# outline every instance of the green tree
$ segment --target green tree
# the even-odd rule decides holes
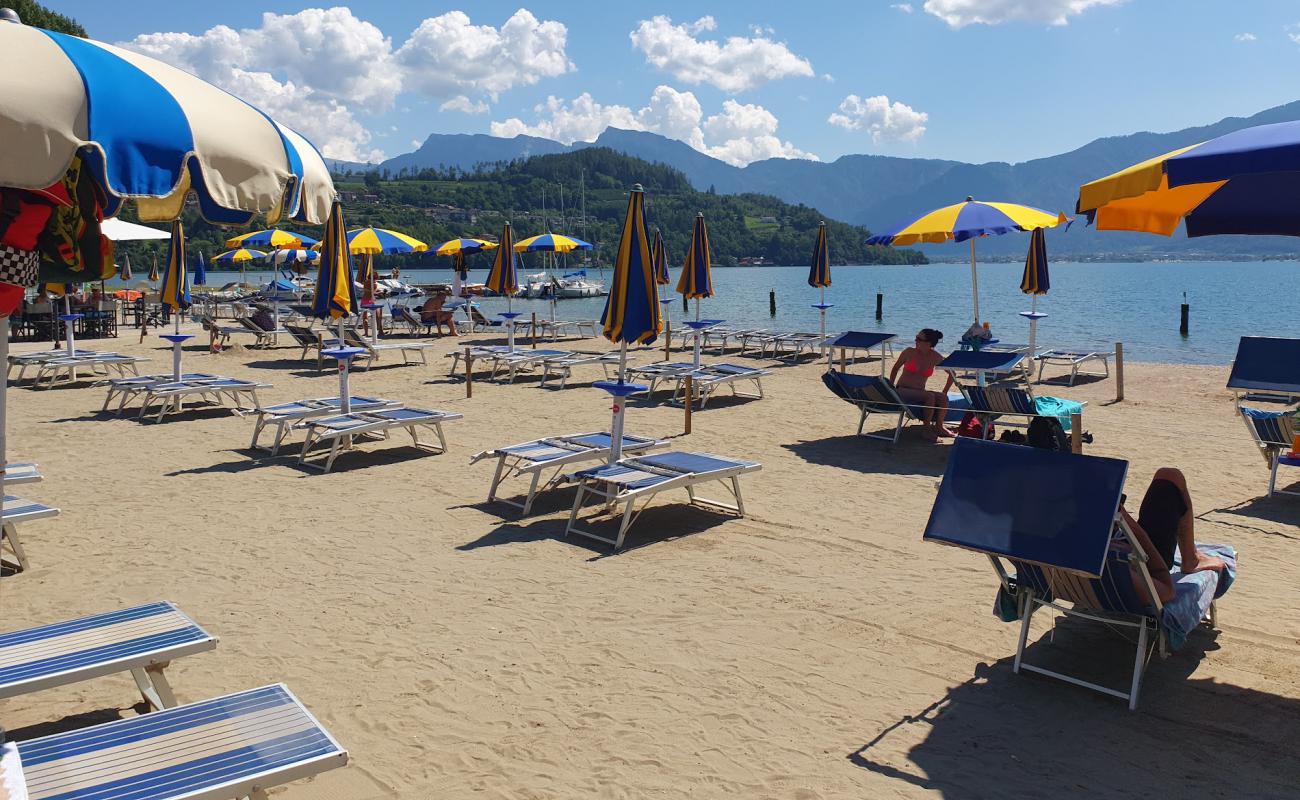
[[[6,0],[3,4],[18,13],[24,24],[66,34],[82,37],[87,37],[87,31],[72,18],[51,10],[33,0]]]

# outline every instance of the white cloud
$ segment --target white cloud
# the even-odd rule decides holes
[[[498,29],[485,25],[474,25],[463,11],[454,11],[422,21],[393,56],[404,70],[407,87],[433,98],[444,98],[479,93],[487,94],[494,100],[504,91],[516,86],[534,85],[542,78],[562,75],[574,69],[566,54],[567,27],[558,21],[539,21],[530,11],[520,8]]]
[[[771,29],[764,29],[752,38],[730,37],[723,42],[696,38],[699,33],[716,29],[716,21],[709,15],[692,23],[674,24],[669,16],[660,15],[641,22],[629,35],[634,47],[643,52],[648,63],[675,76],[679,80],[695,84],[708,84],[728,92],[737,92],[752,89],[771,81],[789,77],[811,77],[815,74],[810,62],[792,52],[787,45],[768,38]]]
[[[1254,42],[1258,39],[1255,34],[1247,32],[1241,33],[1234,36],[1234,41],[1245,43]]]
[[[1287,33],[1288,38],[1293,42],[1300,45],[1300,23],[1296,24],[1288,25],[1284,29]]]
[[[905,2],[903,3],[891,4],[890,8],[894,9],[906,14],[912,14],[914,10],[913,4]]]
[[[451,99],[440,104],[439,111],[455,111],[468,114],[480,114],[487,113],[490,109],[489,105],[484,101],[471,101],[466,95],[457,95]]]
[[[1021,22],[1042,23],[1059,26],[1068,24],[1069,18],[1083,13],[1091,8],[1121,4],[1126,0],[926,0],[923,6],[924,11],[941,19],[953,28],[960,28],[973,24],[995,25],[1005,22]]]
[[[828,118],[827,122],[851,131],[866,130],[870,133],[874,142],[916,142],[925,134],[928,113],[918,111],[901,102],[891,102],[887,96],[881,95],[863,99],[851,93],[840,104],[837,113],[832,113]]]
[[[568,102],[552,96],[534,109],[540,119],[531,125],[518,118],[490,123],[491,135],[508,137],[523,134],[548,138],[568,144],[578,141],[593,141],[608,127],[652,132],[682,141],[697,150],[739,167],[768,157],[817,159],[816,155],[803,151],[776,135],[779,120],[762,106],[726,100],[720,113],[705,118],[703,108],[693,93],[662,85],[655,89],[647,105],[637,110],[621,105],[603,105],[587,92]]]

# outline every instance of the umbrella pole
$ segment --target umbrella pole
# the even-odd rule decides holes
[[[75,318],[72,312],[71,307],[70,294],[65,291],[64,297],[65,313],[64,315],[67,352],[68,357],[74,356],[76,352],[75,347],[75,334],[73,322]]]
[[[1031,297],[1030,331],[1029,336],[1029,354],[1028,358],[1032,360],[1036,353],[1036,331],[1038,316],[1036,311],[1037,299],[1038,295],[1035,292]]]
[[[978,294],[976,256],[975,239],[971,237],[970,242],[970,259],[971,271],[972,293],[974,313],[974,320],[977,325],[980,321],[979,298]]]
[[[824,287],[819,287],[819,301],[820,323],[820,335],[824,337],[826,334],[826,313],[824,293]]]
[[[697,297],[695,307],[695,318],[696,326],[694,327],[693,350],[693,360],[694,366],[698,368],[701,364],[701,349],[702,345],[701,338],[701,331],[698,325],[700,318],[700,298]]]

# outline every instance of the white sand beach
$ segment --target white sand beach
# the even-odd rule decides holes
[[[1017,629],[990,614],[997,581],[983,556],[920,541],[949,445],[929,445],[910,429],[897,446],[855,438],[856,412],[821,386],[822,364],[773,365],[763,400],[710,402],[683,437],[681,408],[632,403],[626,430],[673,439],[672,446],[758,460],[764,469],[743,479],[748,515],[742,520],[687,507],[682,496],[665,495],[635,524],[625,553],[562,535],[574,491],[544,494],[532,518],[485,499],[492,467],[467,461],[480,450],[548,435],[608,428],[610,403],[583,372],[565,391],[475,381],[471,400],[442,355],[470,340],[441,339],[426,366],[393,366],[391,357],[352,378],[352,391],[465,414],[447,426],[448,454],[366,444],[324,476],[296,467],[297,439],[277,458],[246,450],[253,423],[223,410],[187,412],[155,425],[99,413],[103,388],[9,389],[8,453],[13,460],[38,462],[47,479],[18,493],[62,508],[61,517],[22,529],[32,569],[0,579],[0,605],[6,630],[165,598],[222,638],[216,651],[177,661],[168,672],[183,702],[283,680],[351,752],[350,766],[276,791],[281,798],[750,798],[1293,797],[1300,774],[1291,746],[1300,736],[1300,500],[1263,497],[1268,471],[1233,409],[1224,367],[1127,363],[1126,400],[1114,404],[1114,378],[1039,391],[1089,402],[1083,420],[1096,439],[1086,452],[1128,459],[1130,498],[1139,497],[1157,466],[1176,465],[1189,475],[1199,540],[1232,542],[1240,552],[1241,576],[1221,603],[1218,632],[1200,631],[1178,654],[1150,666],[1137,713],[1118,700],[1010,670]],[[126,674],[3,701],[6,733],[17,739],[137,712],[138,693]],[[198,345],[186,352],[186,368],[262,380],[264,403],[336,394],[335,373],[297,360],[297,349],[207,351]],[[1045,614],[1030,652],[1039,660],[1083,659],[1100,679],[1124,685],[1133,650],[1114,637],[1064,622],[1050,645]],[[137,346],[131,333],[108,346],[152,357],[148,372],[169,370],[170,357],[154,336]],[[577,349],[604,349],[604,340],[584,340]]]

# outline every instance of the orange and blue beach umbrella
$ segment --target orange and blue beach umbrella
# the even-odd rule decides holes
[[[185,247],[183,227],[179,219],[172,222],[167,262],[163,273],[160,297],[160,301],[176,312],[188,309],[191,305],[189,281],[185,257]]]
[[[654,342],[661,330],[661,321],[651,249],[646,232],[644,214],[644,193],[639,186],[630,193],[628,207],[613,270],[611,290],[602,316],[603,336],[613,343],[634,344],[649,344]]]
[[[710,297],[714,294],[711,279],[711,258],[706,224],[702,212],[696,216],[691,244],[687,252],[682,271],[675,291],[687,298],[696,299]]]
[[[829,248],[825,222],[823,220],[819,227],[812,256],[808,284],[811,287],[823,289],[832,285],[830,273]]]
[[[671,281],[667,264],[666,250],[661,232],[657,228],[651,247],[651,257],[656,285],[668,285]]]
[[[335,200],[325,230],[325,235],[319,246],[322,253],[312,309],[313,316],[323,319],[327,318],[340,319],[356,312],[357,302],[341,204]]]
[[[565,253],[577,250],[592,250],[594,245],[567,235],[547,233],[525,239],[514,245],[515,252],[546,252]]]
[[[484,287],[498,295],[510,297],[517,293],[519,288],[517,278],[517,260],[516,249],[513,244],[513,237],[510,224],[508,221],[504,226],[499,242],[498,248],[489,274]]]

